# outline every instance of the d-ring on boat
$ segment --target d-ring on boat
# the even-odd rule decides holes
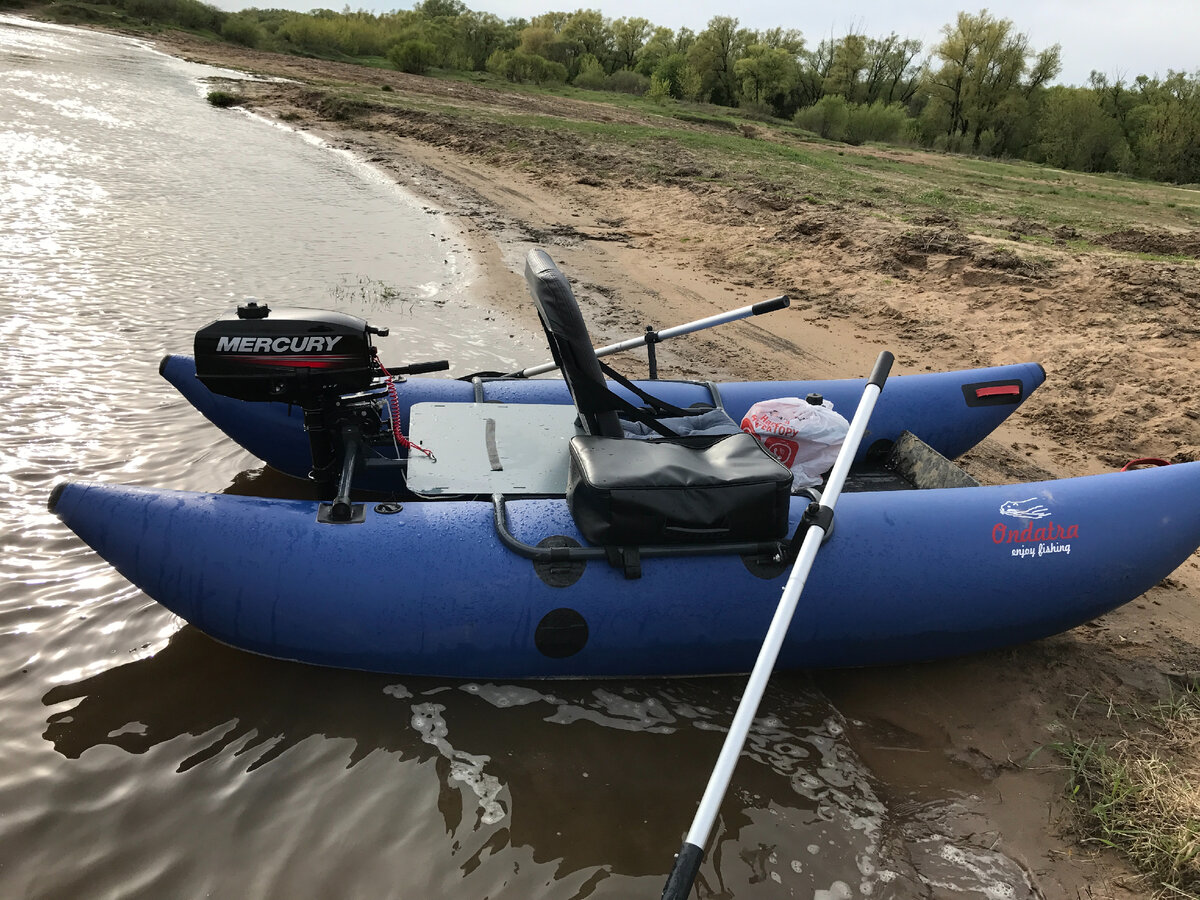
[[[367,322],[340,314],[246,306],[198,332],[195,358],[168,357],[161,371],[212,421],[273,466],[300,477],[311,471],[329,490],[324,503],[75,483],[57,485],[49,505],[71,529],[149,596],[216,639],[249,651],[317,664],[398,673],[475,678],[686,675],[746,671],[751,668],[803,534],[813,495],[791,493],[790,472],[736,424],[756,400],[818,392],[851,413],[863,381],[709,383],[617,380],[597,356],[566,278],[542,250],[528,255],[526,277],[562,379],[479,376],[466,381],[384,375]],[[1200,463],[1024,484],[980,487],[949,461],[991,433],[1045,378],[1040,365],[1028,364],[891,378],[881,395],[778,660],[785,668],[877,665],[981,651],[1056,634],[1130,601],[1169,574],[1200,546]],[[360,488],[388,491],[388,502],[364,502]]]

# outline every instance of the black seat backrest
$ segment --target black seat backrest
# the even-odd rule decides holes
[[[573,399],[585,430],[593,435],[619,438],[624,434],[617,414],[603,399],[610,393],[583,319],[568,281],[549,256],[541,249],[532,249],[527,256],[525,276],[537,308],[555,362],[559,367]]]

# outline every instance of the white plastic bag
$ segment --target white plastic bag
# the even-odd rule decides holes
[[[761,401],[751,406],[741,423],[742,430],[757,436],[765,448],[791,469],[794,477],[793,491],[820,484],[823,475],[832,467],[847,433],[849,424],[843,416],[834,411],[832,403],[826,399],[816,405],[795,396]]]

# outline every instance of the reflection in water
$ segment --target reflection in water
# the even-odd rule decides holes
[[[592,887],[612,877],[663,876],[719,749],[740,682],[736,679],[500,684],[447,683],[324,669],[272,661],[224,647],[186,626],[157,655],[51,690],[42,699],[49,707],[75,703],[50,715],[44,737],[64,756],[75,760],[104,745],[137,755],[170,743],[177,773],[231,759],[249,777],[316,739],[335,742],[348,770],[383,753],[403,764],[390,780],[405,781],[404,793],[425,793],[433,782],[446,852],[466,878],[487,858],[523,851],[535,864],[553,866],[555,881],[581,874]],[[878,879],[878,842],[883,811],[860,768],[840,739],[841,727],[803,680],[783,679],[763,705],[774,713],[758,720],[718,826],[719,848],[704,873],[713,891],[757,883],[823,888],[838,880],[873,883]],[[291,789],[336,816],[337,784],[295,783]]]
[[[222,493],[240,496],[316,501],[320,499],[316,483],[289,476],[265,465],[258,468],[245,470],[237,474]]]

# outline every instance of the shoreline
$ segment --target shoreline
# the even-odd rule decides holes
[[[729,222],[685,186],[605,183],[601,188],[557,171],[533,173],[491,164],[473,154],[383,130],[340,125],[272,88],[247,103],[260,114],[283,118],[367,159],[403,186],[443,208],[479,262],[480,306],[495,305],[536,336],[541,330],[518,268],[525,248],[543,245],[575,283],[596,344],[636,335],[646,325],[667,326],[788,292],[798,301],[791,310],[662,346],[659,365],[672,377],[861,377],[884,345],[898,353],[897,374],[997,362],[1038,342],[1024,319],[992,345],[973,341],[971,329],[987,329],[987,314],[975,308],[979,294],[945,290],[948,321],[961,314],[965,329],[958,335],[922,321],[914,296],[937,289],[932,271],[864,289],[861,302],[844,302],[836,295],[851,282],[839,268],[847,257],[819,248],[803,269],[779,267],[779,283],[771,283],[769,266],[738,272],[735,244],[769,248],[778,234],[754,214]],[[1095,699],[1163,696],[1174,674],[1200,672],[1200,569],[1195,556],[1163,584],[1103,619],[1054,638],[976,657],[888,669],[817,672],[812,679],[848,721],[854,747],[877,778],[888,807],[951,800],[958,812],[935,827],[981,852],[999,851],[1022,866],[1038,897],[1136,897],[1142,888],[1114,853],[1084,851],[1066,831],[1065,774],[1045,747],[1073,733],[1111,734],[1113,725]],[[1087,438],[1056,440],[1051,429],[1074,422],[1066,386],[1048,387],[1049,400],[1037,396],[965,461],[969,472],[984,481],[1015,481],[1098,472],[1111,464],[1087,448]],[[978,278],[974,288],[1010,292],[1013,304],[1034,304],[1065,345],[1076,320],[1051,302],[1058,287]],[[1092,284],[1074,269],[1063,278],[1082,299]],[[615,363],[630,373],[641,373],[645,358],[632,355]],[[897,835],[913,853],[925,834],[918,830]],[[288,60],[288,67],[321,69],[323,62]],[[888,308],[863,317],[864,306],[878,301]],[[1060,363],[1059,379],[1076,377]]]

